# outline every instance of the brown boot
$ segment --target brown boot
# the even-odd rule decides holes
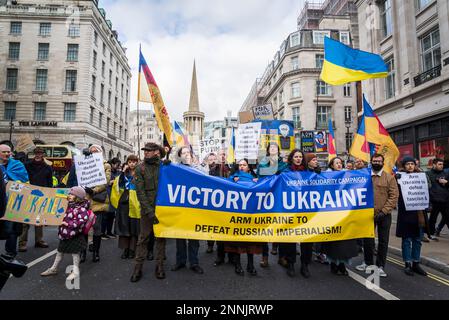
[[[155,275],[157,279],[165,279],[165,274],[164,269],[162,264],[158,264],[157,266],[156,264]]]
[[[132,275],[130,280],[131,282],[135,282],[139,281],[142,277],[142,264],[136,264]]]
[[[260,263],[260,266],[264,268],[268,267],[268,257],[264,256],[263,255],[262,260]]]

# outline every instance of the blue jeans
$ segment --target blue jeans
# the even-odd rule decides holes
[[[8,255],[15,256],[17,255],[17,246],[18,234],[15,232],[14,227],[14,222],[6,221],[4,221],[3,228],[4,226],[5,233],[9,235],[8,239],[5,242],[5,250]]]
[[[191,266],[198,265],[199,263],[198,255],[199,247],[199,240],[183,239],[176,239],[176,264],[186,264],[187,260],[187,246],[188,248],[188,258],[190,265]]]
[[[420,258],[422,242],[421,242],[423,234],[423,230],[421,228],[420,230],[420,235],[419,237],[411,238],[413,237],[406,238],[402,238],[402,253],[404,262],[419,262]]]

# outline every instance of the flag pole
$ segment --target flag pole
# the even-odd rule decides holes
[[[140,87],[140,83],[141,79],[140,78],[140,74],[141,70],[140,69],[141,67],[139,62],[138,79],[138,85],[137,104],[137,123],[138,135],[137,139],[138,149],[138,159],[141,160],[140,153],[141,155],[140,140],[140,120],[139,107],[140,101],[139,103]],[[141,44],[139,44],[139,60],[140,61],[141,48]]]

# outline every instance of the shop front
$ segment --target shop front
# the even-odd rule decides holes
[[[420,167],[424,170],[429,170],[432,166],[432,160],[437,157],[443,159],[445,168],[449,168],[449,112],[417,121],[403,126],[388,129],[400,152],[400,156],[399,160],[408,155],[415,157],[420,160]]]

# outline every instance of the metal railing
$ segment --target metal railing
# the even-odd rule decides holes
[[[441,74],[441,65],[439,65],[422,73],[415,77],[414,78],[415,87],[420,85],[435,78],[440,76]]]

